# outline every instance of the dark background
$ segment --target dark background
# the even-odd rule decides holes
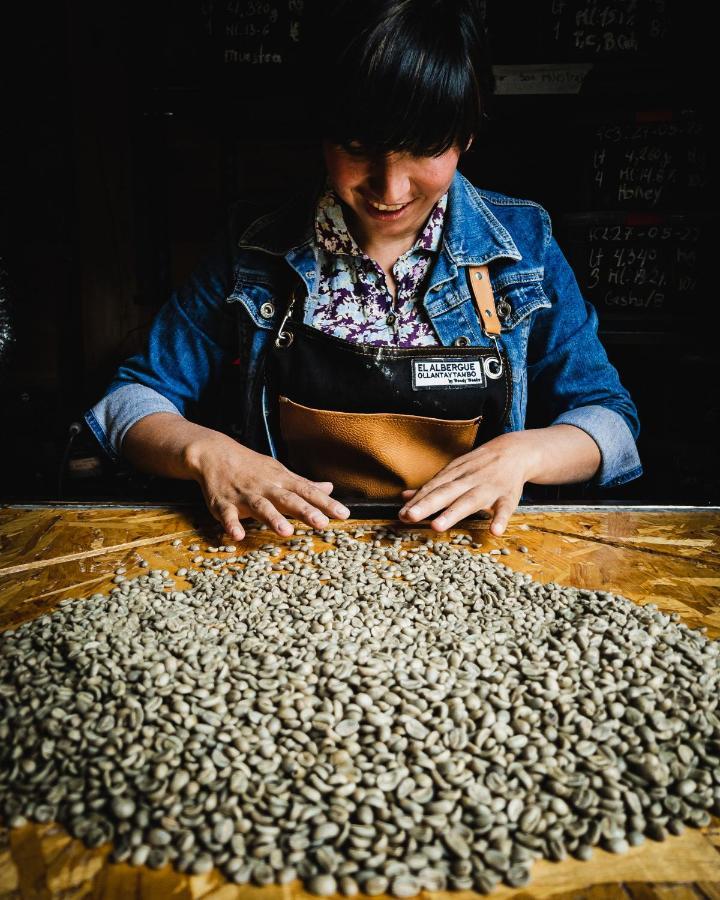
[[[320,171],[313,126],[322,116],[322,99],[305,90],[298,58],[314,0],[149,0],[141,5],[58,0],[46,8],[23,4],[22,19],[4,30],[16,50],[6,97],[0,208],[1,291],[11,304],[15,336],[0,373],[0,499],[149,498],[167,496],[168,485],[105,466],[93,441],[82,433],[68,444],[68,426],[102,395],[116,365],[138,348],[155,311],[194,266],[235,202],[278,200]],[[717,142],[712,129],[716,105],[711,64],[714,35],[693,4],[667,0],[538,0],[522,4],[489,0],[484,5],[496,81],[488,131],[461,163],[461,171],[477,185],[543,203],[585,295],[598,309],[603,343],[638,406],[642,428],[639,447],[646,474],[633,483],[597,494],[574,486],[546,491],[545,498],[659,503],[720,503],[716,442],[718,419],[717,293],[712,275],[718,244]]]

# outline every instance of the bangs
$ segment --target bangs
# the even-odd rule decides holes
[[[345,147],[356,141],[365,152],[407,152],[416,156],[438,156],[454,146],[463,151],[472,137],[481,131],[492,78],[481,26],[471,15],[460,13],[453,2],[431,2],[425,4],[399,2],[382,4],[382,13],[369,26],[353,28],[345,17],[344,31],[357,36],[337,52],[328,54],[327,49],[338,44],[326,44],[323,65],[324,84],[318,80],[317,88],[322,110],[322,137]]]

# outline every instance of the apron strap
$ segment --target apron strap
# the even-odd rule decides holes
[[[483,266],[467,266],[467,275],[469,283],[478,311],[484,332],[489,336],[496,336],[501,334],[501,324],[498,317],[487,265]]]

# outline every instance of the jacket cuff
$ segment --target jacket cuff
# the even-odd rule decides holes
[[[127,432],[136,422],[148,415],[158,412],[168,412],[181,415],[176,406],[164,396],[151,388],[135,383],[124,385],[104,397],[85,414],[84,418],[100,445],[114,463],[120,461],[122,443]]]
[[[635,441],[628,425],[622,415],[607,407],[599,405],[588,405],[563,412],[551,424],[570,424],[582,429],[596,442],[601,454],[601,465],[590,483],[602,487],[609,487],[627,482],[641,475],[643,470]]]

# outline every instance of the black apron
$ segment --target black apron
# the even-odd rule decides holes
[[[327,334],[302,322],[304,286],[295,288],[276,337],[268,349],[265,366],[269,405],[268,423],[278,458],[291,470],[310,479],[333,481],[333,495],[347,503],[399,500],[402,489],[420,487],[449,462],[501,433],[510,408],[512,379],[508,357],[495,339],[500,330],[486,266],[469,268],[468,276],[485,332],[494,341],[491,347],[466,346],[460,338],[457,345],[401,348],[360,344]]]

